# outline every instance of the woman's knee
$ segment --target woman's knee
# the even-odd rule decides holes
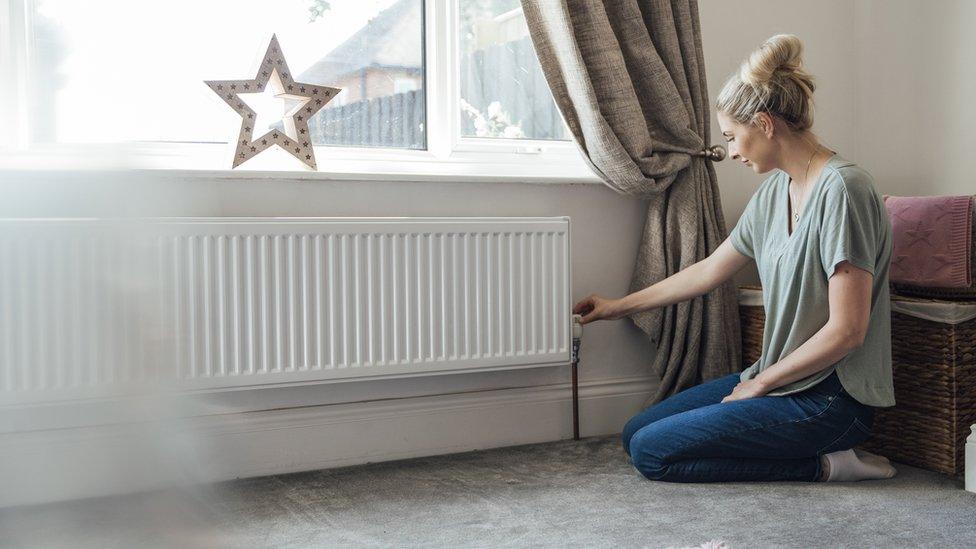
[[[633,465],[642,475],[651,480],[656,480],[662,477],[667,469],[666,463],[668,452],[656,430],[651,428],[644,428],[632,435],[629,448]]]
[[[630,446],[633,438],[637,432],[658,420],[667,416],[657,413],[656,404],[631,417],[624,426],[621,433],[621,440],[623,448],[627,455],[632,455]]]
[[[736,373],[689,388],[674,395],[647,408],[630,419],[624,427],[621,434],[621,441],[626,454],[633,455],[630,446],[634,434],[648,425],[686,411],[718,403],[729,394],[738,382],[740,374]]]
[[[621,433],[621,440],[624,451],[628,456],[631,455],[630,445],[633,437],[636,433],[643,425],[641,425],[641,413],[632,417],[624,426]]]

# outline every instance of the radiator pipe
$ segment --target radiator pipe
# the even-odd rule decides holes
[[[574,314],[572,318],[572,384],[573,426],[574,440],[580,440],[579,427],[578,394],[578,373],[579,353],[583,328],[581,320],[582,316],[578,314]]]

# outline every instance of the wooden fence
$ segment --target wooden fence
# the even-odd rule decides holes
[[[461,98],[486,116],[491,103],[497,101],[513,123],[520,126],[525,137],[536,139],[569,139],[569,135],[554,104],[547,84],[538,65],[530,39],[524,38],[473,52],[461,64]],[[310,122],[310,130],[315,144],[375,147],[426,149],[425,126],[425,95],[422,89],[322,109]],[[460,113],[462,136],[477,136],[472,118],[465,113]]]
[[[467,61],[461,63],[461,97],[481,112],[486,114],[489,103],[498,101],[513,123],[519,125],[527,138],[538,139],[566,139],[570,138],[552,98],[548,85],[540,68],[530,38],[525,37],[519,40],[493,45],[486,49],[472,52]],[[476,133],[472,118],[462,113],[462,134],[475,137]]]
[[[318,112],[310,122],[310,130],[315,144],[354,146],[391,147],[421,149],[426,148],[424,129],[425,125],[425,98],[423,89],[403,93],[379,97],[335,107],[327,107]]]

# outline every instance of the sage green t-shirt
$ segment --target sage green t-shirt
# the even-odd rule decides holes
[[[730,234],[731,244],[741,253],[755,259],[761,280],[766,317],[761,358],[741,373],[741,380],[748,380],[785,357],[805,342],[825,325],[829,316],[828,281],[836,266],[844,260],[873,274],[870,319],[864,343],[834,364],[805,378],[775,389],[767,394],[774,396],[791,394],[809,388],[836,371],[845,390],[861,403],[879,407],[894,406],[891,358],[889,267],[892,244],[891,224],[882,199],[874,187],[872,178],[865,170],[835,154],[828,161],[811,191],[792,234],[788,234],[788,173],[778,170],[765,180],[750,200],[743,214]]]

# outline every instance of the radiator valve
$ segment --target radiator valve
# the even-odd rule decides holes
[[[582,334],[582,315],[574,314],[572,318],[572,362],[571,366],[572,376],[572,396],[573,426],[574,440],[580,440],[579,425],[578,382],[578,371],[579,353]]]
[[[578,363],[579,359],[579,352],[583,330],[582,319],[582,315],[574,314],[572,317],[572,363]]]

